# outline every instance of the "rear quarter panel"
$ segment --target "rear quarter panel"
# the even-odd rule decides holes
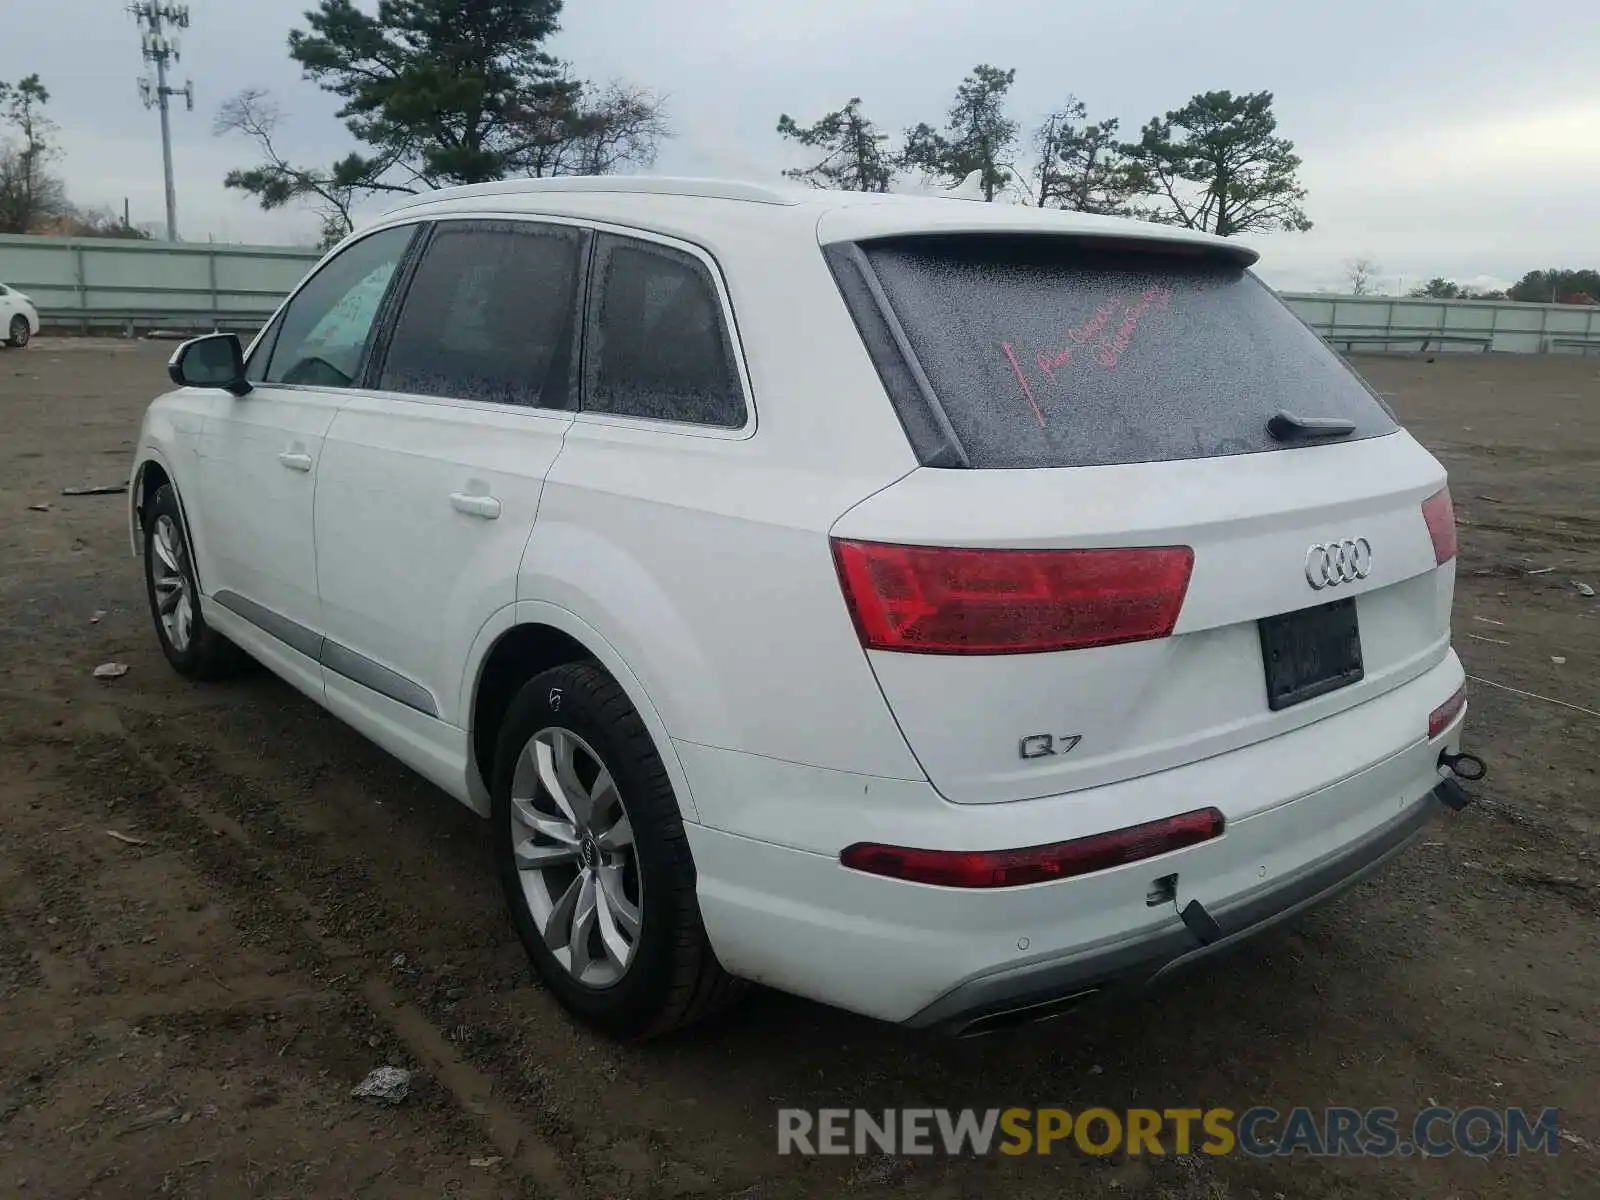
[[[882,698],[851,624],[832,564],[827,532],[840,513],[913,469],[916,463],[816,244],[813,217],[775,229],[771,213],[742,227],[736,212],[702,246],[718,261],[727,290],[755,413],[754,429],[732,434],[589,414],[579,415],[552,470],[519,578],[518,601],[542,600],[577,613],[615,647],[658,708],[672,739],[844,770],[911,779],[923,778]]]

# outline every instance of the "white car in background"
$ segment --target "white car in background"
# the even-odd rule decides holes
[[[37,311],[30,297],[0,282],[0,344],[15,348],[24,348],[39,331],[40,323]]]
[[[187,342],[168,368],[179,388],[151,404],[138,441],[129,513],[158,637],[174,668],[192,677],[222,674],[244,651],[486,818],[512,921],[545,985],[572,1011],[614,1034],[647,1037],[704,1016],[753,980],[887,1020],[967,1034],[1053,1014],[1090,995],[1152,980],[1328,897],[1403,847],[1481,762],[1460,752],[1466,680],[1450,639],[1457,539],[1444,470],[1361,380],[1248,270],[1256,253],[1236,243],[1164,226],[1027,208],[693,180],[604,178],[504,182],[419,195],[330,253],[245,351],[231,333]]]

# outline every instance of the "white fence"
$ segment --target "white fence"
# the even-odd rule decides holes
[[[0,280],[32,296],[48,326],[63,329],[235,328],[259,325],[319,257],[316,251],[301,248],[6,236],[0,236]],[[1580,354],[1600,349],[1600,307],[1284,293],[1292,309],[1341,350],[1425,350]]]

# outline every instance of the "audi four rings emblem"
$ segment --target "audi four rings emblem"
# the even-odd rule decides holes
[[[1365,537],[1315,544],[1308,549],[1305,562],[1305,577],[1314,591],[1367,578],[1372,567],[1372,548]]]

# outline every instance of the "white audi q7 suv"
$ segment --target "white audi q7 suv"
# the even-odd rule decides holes
[[[328,254],[245,351],[231,334],[187,342],[169,365],[177,389],[151,404],[138,441],[129,515],[163,652],[185,676],[216,677],[248,654],[487,819],[513,922],[542,981],[570,1010],[617,1036],[649,1036],[707,1015],[754,981],[891,1021],[967,1034],[1058,1012],[1085,997],[1146,983],[1328,896],[1403,846],[1481,761],[1460,753],[1465,678],[1449,636],[1456,536],[1445,473],[1365,384],[1248,269],[1257,255],[1237,243],[1159,225],[949,199],[835,193],[703,180],[580,178],[459,187],[411,199]]]

